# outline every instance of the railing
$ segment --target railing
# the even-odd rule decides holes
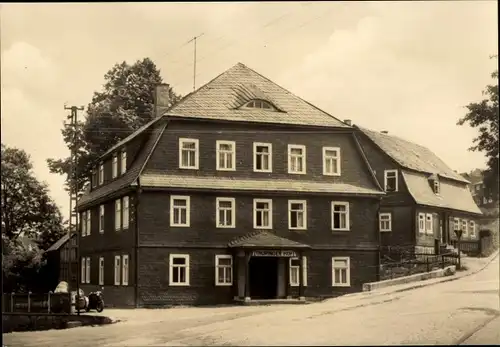
[[[460,240],[460,246],[458,240],[451,240],[451,244],[457,249],[460,248],[460,251],[468,255],[473,256],[477,256],[481,254],[481,241],[479,240],[462,240],[464,239]]]
[[[458,265],[458,255],[453,253],[449,253],[445,254],[436,255],[424,254],[414,254],[412,258],[394,262],[386,262],[380,266],[380,280],[392,279],[411,275],[419,273],[429,272],[439,268],[443,269],[448,266],[453,265]]]
[[[71,314],[71,298],[69,293],[54,293],[50,292],[45,294],[34,294],[30,292],[28,293],[2,293],[2,309],[3,313],[64,313]]]

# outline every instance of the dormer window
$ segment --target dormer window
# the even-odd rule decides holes
[[[439,194],[440,192],[440,182],[438,180],[434,180],[433,184],[434,192],[435,194]]]
[[[434,174],[429,177],[429,183],[435,195],[436,194],[440,194],[440,185],[439,178],[437,174]]]
[[[270,110],[274,110],[275,108],[269,102],[262,100],[252,100],[245,104],[244,107],[251,108],[266,109]]]

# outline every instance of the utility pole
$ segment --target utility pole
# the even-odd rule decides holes
[[[196,86],[196,69],[197,47],[197,39],[205,34],[203,33],[199,35],[194,37],[194,38],[187,42],[188,43],[195,41],[194,42],[194,64],[193,81],[193,91],[195,90]]]
[[[79,304],[80,298],[79,299],[80,267],[80,257],[79,253],[80,237],[78,210],[77,211],[78,203],[78,111],[83,111],[83,106],[79,107],[74,106],[68,107],[65,104],[64,109],[72,111],[66,118],[71,121],[69,124],[65,123],[65,125],[73,128],[74,134],[71,147],[70,171],[69,176],[70,206],[69,231],[69,241],[68,239],[70,249],[68,273],[70,298],[72,290],[73,264],[77,263],[76,276],[76,287],[75,308],[79,316],[80,314]],[[76,252],[75,250],[76,261],[73,263],[72,256],[72,238],[74,231],[76,234]]]

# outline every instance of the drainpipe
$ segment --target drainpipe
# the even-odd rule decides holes
[[[381,234],[379,228],[379,216],[382,197],[378,197],[378,204],[379,208],[378,208],[376,217],[375,222],[375,227],[377,238],[378,249],[377,254],[377,266],[376,277],[376,281],[380,281],[381,253]],[[391,216],[391,221],[393,220]]]
[[[139,263],[139,209],[140,195],[142,191],[139,178],[137,178],[136,198],[135,207],[135,270],[135,305],[138,309],[138,297],[139,293],[138,289],[139,273],[138,275]]]

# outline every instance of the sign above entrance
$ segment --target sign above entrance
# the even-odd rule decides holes
[[[286,250],[254,250],[251,255],[257,257],[297,257],[297,255],[294,251]]]

